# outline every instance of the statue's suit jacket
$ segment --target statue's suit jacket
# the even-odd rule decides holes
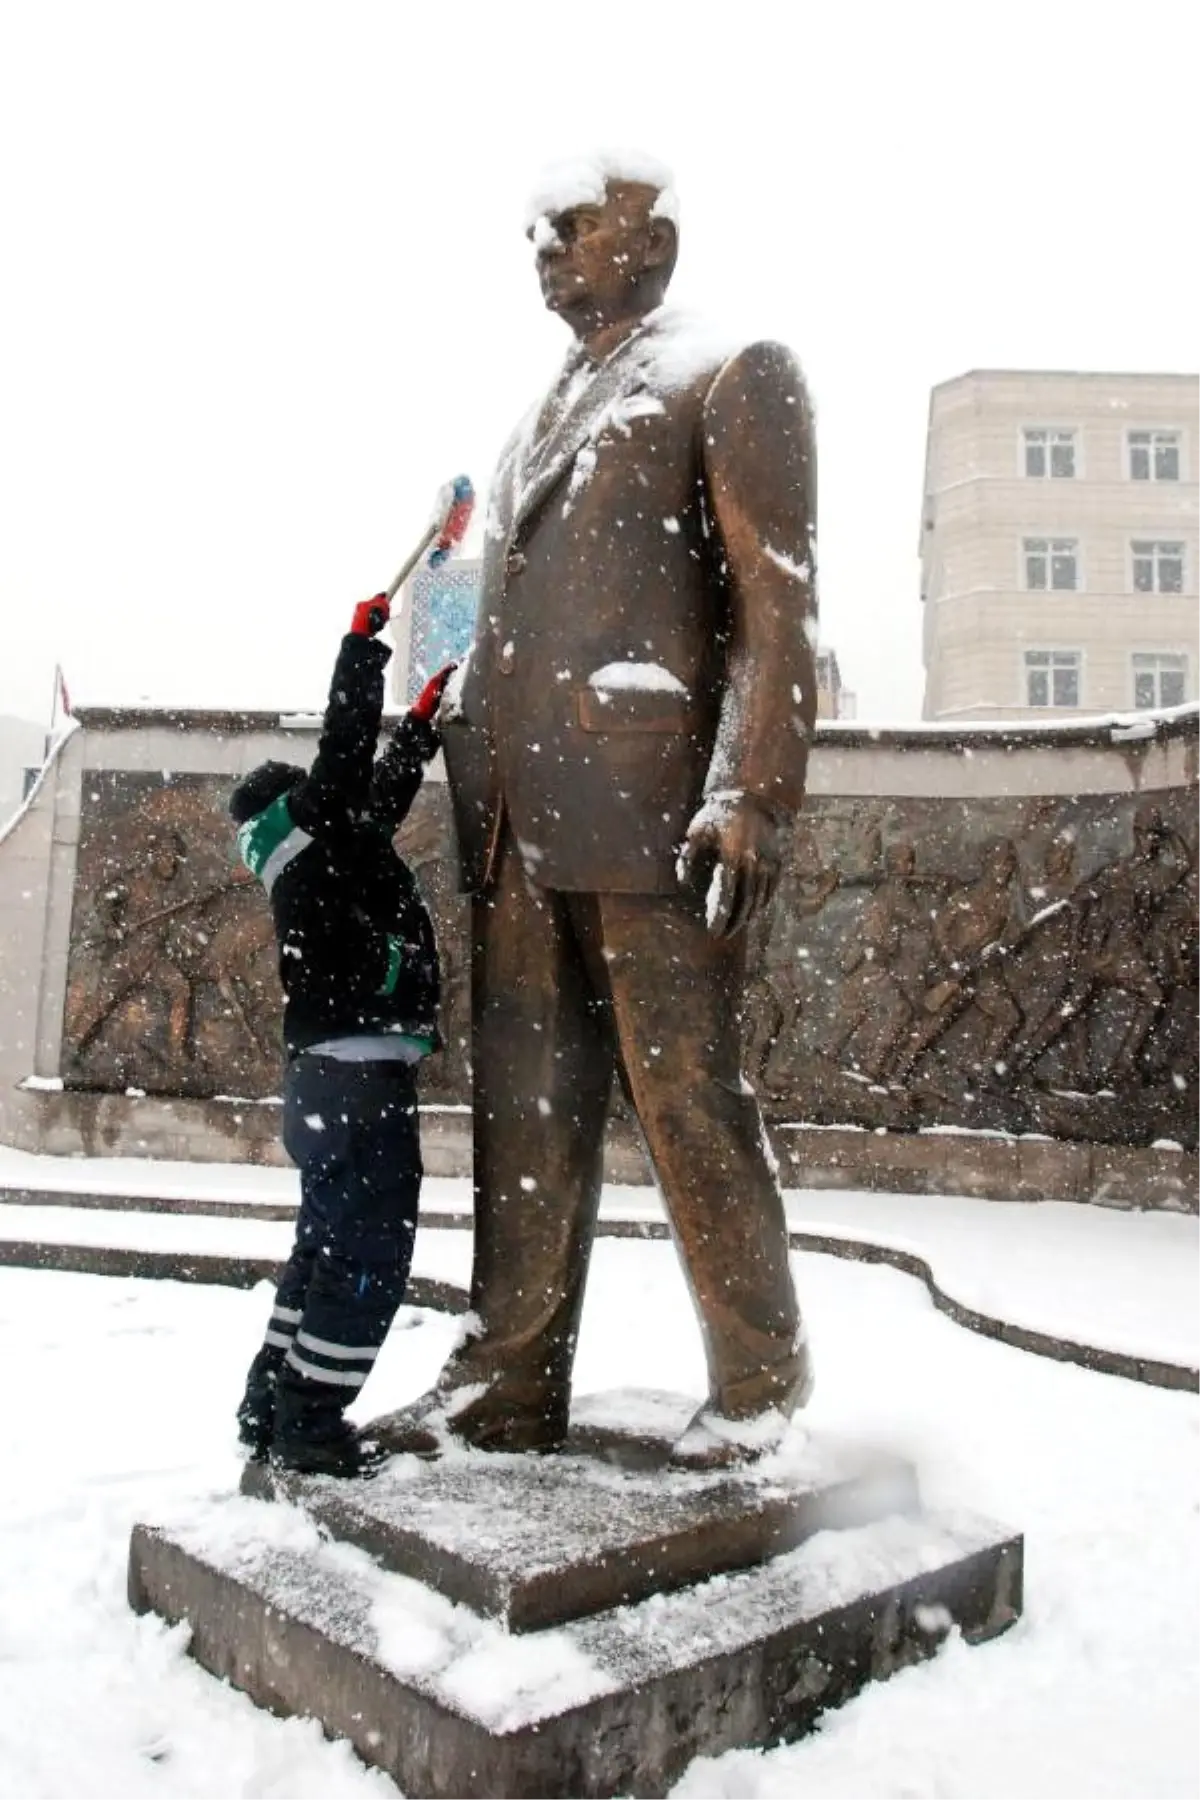
[[[778,345],[760,342],[733,352],[663,309],[593,372],[576,350],[556,391],[565,404],[535,409],[504,450],[491,492],[476,638],[466,669],[443,713],[443,737],[466,891],[487,891],[505,815],[529,873],[541,886],[576,892],[665,894],[677,892],[676,861],[687,827],[707,794],[745,789],[785,819],[802,801],[808,741],[815,712],[815,472],[807,391],[792,355]]]

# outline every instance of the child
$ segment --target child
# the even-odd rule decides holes
[[[270,896],[285,1004],[283,1144],[300,1171],[301,1197],[294,1248],[280,1280],[264,1343],[251,1365],[237,1420],[242,1442],[288,1469],[341,1476],[359,1475],[372,1462],[372,1451],[342,1416],[368,1376],[404,1293],[413,1251],[421,1177],[415,1070],[437,1042],[438,964],[432,925],[411,872],[393,850],[392,837],[408,812],[440,740],[433,720],[451,668],[434,677],[399,723],[385,753],[375,761],[390,650],[376,639],[390,615],[383,595],[359,605],[338,655],[316,758],[310,771],[283,762],[265,762],[236,785],[229,804],[243,859]]]

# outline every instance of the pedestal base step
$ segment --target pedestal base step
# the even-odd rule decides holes
[[[818,1535],[760,1565],[521,1637],[408,1577],[381,1569],[360,1549],[330,1541],[311,1517],[295,1508],[231,1496],[169,1526],[135,1526],[130,1553],[130,1604],[191,1625],[191,1651],[202,1665],[277,1713],[316,1717],[329,1734],[347,1737],[364,1761],[389,1773],[408,1796],[599,1796],[664,1794],[694,1757],[803,1736],[823,1710],[934,1650],[954,1624],[972,1641],[995,1635],[1019,1616],[1022,1600],[1022,1539],[972,1516],[902,1515]]]
[[[256,1498],[291,1501],[339,1539],[365,1549],[387,1569],[416,1579],[518,1632],[540,1630],[765,1561],[827,1528],[854,1527],[918,1508],[917,1481],[912,1465],[886,1453],[796,1428],[782,1452],[738,1473],[686,1473],[666,1466],[672,1445],[694,1411],[694,1402],[679,1396],[627,1390],[578,1404],[566,1453],[546,1456],[460,1451],[432,1464],[398,1456],[373,1480],[349,1482],[284,1474],[260,1464],[248,1464],[241,1491]]]

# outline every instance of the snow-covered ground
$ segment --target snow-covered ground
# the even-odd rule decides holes
[[[785,1198],[792,1230],[892,1246],[924,1257],[941,1289],[965,1305],[1013,1324],[1092,1346],[1195,1368],[1200,1367],[1200,1311],[1196,1286],[1200,1224],[1195,1215],[1120,1210],[1057,1202],[1013,1202],[851,1191],[790,1191]],[[188,1200],[242,1207],[297,1201],[297,1175],[292,1169],[39,1156],[0,1146],[0,1203],[6,1187],[45,1193]],[[284,1257],[290,1242],[290,1224],[267,1220],[0,1204],[0,1238],[245,1257]],[[600,1206],[602,1220],[665,1220],[662,1204],[653,1188],[608,1185]],[[469,1183],[428,1177],[422,1191],[422,1210],[431,1215],[470,1215]],[[418,1249],[417,1273],[464,1281],[470,1264],[466,1237],[456,1246],[437,1251],[437,1267],[427,1265]],[[418,1246],[453,1233],[423,1233]]]
[[[1057,1202],[1005,1202],[946,1196],[797,1191],[787,1194],[788,1222],[795,1230],[864,1240],[909,1250],[926,1259],[941,1290],[967,1306],[1009,1322],[1077,1342],[1194,1367],[1200,1366],[1200,1222],[1195,1215],[1160,1212],[1127,1212],[1088,1204]]]
[[[952,1642],[933,1663],[867,1691],[801,1745],[693,1764],[677,1791],[690,1796],[958,1796],[961,1800],[1194,1796],[1198,1784],[1197,1455],[1200,1415],[1196,1399],[1050,1362],[966,1333],[936,1312],[920,1284],[889,1270],[800,1254],[796,1270],[814,1341],[819,1384],[808,1416],[814,1426],[896,1449],[915,1459],[929,1505],[973,1508],[1027,1533],[1027,1616],[1005,1639],[974,1651]],[[229,1413],[267,1313],[269,1293],[0,1269],[0,1361],[4,1367],[6,1479],[0,1492],[0,1796],[296,1797],[386,1796],[396,1790],[307,1722],[274,1720],[188,1662],[181,1633],[128,1613],[123,1596],[126,1544],[133,1520],[232,1488],[239,1474]],[[602,1238],[594,1254],[577,1371],[580,1392],[627,1385],[701,1392],[700,1347],[675,1255],[668,1244]],[[449,1344],[453,1321],[411,1313],[412,1328],[394,1331],[362,1402],[366,1415],[399,1403],[428,1384]],[[467,1234],[424,1232],[423,1260],[432,1268],[461,1256]]]

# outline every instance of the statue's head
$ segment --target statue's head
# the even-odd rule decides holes
[[[644,316],[662,303],[675,265],[678,243],[678,211],[668,169],[643,156],[603,153],[558,165],[544,173],[526,209],[526,229],[535,249],[537,269],[545,303],[580,336],[611,323]]]
[[[1009,837],[998,837],[989,841],[983,849],[982,866],[984,876],[998,883],[1008,883],[1016,876],[1019,866],[1019,860],[1015,844]]]
[[[155,826],[147,831],[144,843],[146,865],[157,879],[166,882],[174,879],[186,857],[186,847],[180,834],[172,828]]]
[[[1047,843],[1044,851],[1043,866],[1045,877],[1051,882],[1063,882],[1073,877],[1075,869],[1076,848],[1073,836],[1066,831],[1055,834]]]
[[[1135,812],[1132,825],[1132,831],[1135,853],[1144,857],[1153,855],[1161,842],[1165,841],[1167,834],[1166,824],[1160,807],[1153,802],[1143,802]]]
[[[907,880],[914,875],[916,867],[916,854],[912,844],[901,839],[889,845],[884,858],[884,864],[887,876]]]

